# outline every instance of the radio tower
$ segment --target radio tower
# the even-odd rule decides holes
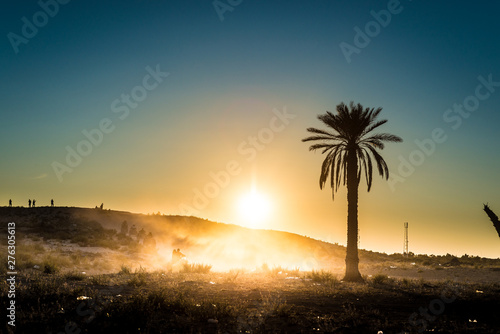
[[[404,225],[404,246],[403,255],[407,257],[408,257],[408,223],[409,222],[405,222]]]

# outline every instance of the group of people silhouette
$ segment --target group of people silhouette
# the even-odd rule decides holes
[[[28,202],[28,207],[35,207],[36,205],[36,200],[34,199],[29,199]],[[12,207],[12,199],[9,199],[9,207]],[[54,201],[55,200],[51,199],[51,207],[54,207]]]

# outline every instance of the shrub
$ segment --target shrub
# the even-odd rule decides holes
[[[92,246],[99,247],[108,248],[114,250],[119,249],[120,246],[117,241],[110,239],[106,239],[99,239],[92,243]]]
[[[137,287],[143,285],[145,285],[145,280],[143,279],[141,280],[139,279],[135,276],[134,276],[129,280],[128,285]]]
[[[20,269],[32,268],[36,263],[33,257],[32,253],[22,252],[17,255],[17,267]]]
[[[123,264],[121,265],[121,269],[119,273],[120,274],[131,274],[131,268]]]
[[[382,284],[386,283],[389,279],[389,277],[387,275],[383,274],[375,274],[377,275],[373,276],[372,281],[374,284]]]
[[[311,272],[307,274],[307,277],[311,279],[315,282],[319,282],[324,283],[328,282],[332,283],[336,283],[338,282],[338,278],[331,272],[326,270],[322,270],[316,271],[317,270],[312,270]]]
[[[409,287],[411,284],[411,280],[407,278],[403,278],[402,280],[401,278],[401,284],[406,287]]]
[[[89,277],[91,283],[95,285],[106,285],[109,283],[110,279],[111,278],[107,275],[97,275],[95,276]]]
[[[147,274],[144,272],[140,272],[142,273],[134,274],[133,277],[129,280],[128,284],[132,286],[141,286],[146,285],[146,280]]]
[[[287,270],[287,272],[289,276],[298,277],[300,274],[300,268],[298,267],[294,267],[293,269],[289,270]]]
[[[211,265],[199,264],[196,263],[192,264],[184,263],[181,272],[186,273],[209,273],[212,267]]]
[[[44,263],[44,268],[43,272],[47,274],[55,274],[60,271],[59,270],[58,266],[55,263],[51,262],[48,262]]]
[[[63,275],[63,277],[67,280],[81,281],[85,279],[86,275],[80,272],[74,271],[73,272],[69,272]]]
[[[74,243],[78,244],[80,246],[88,246],[90,241],[89,236],[80,234],[79,234],[77,235],[76,235],[71,238],[71,242]]]
[[[271,270],[270,269],[270,274],[274,276],[280,275],[286,273],[287,271],[287,269],[282,267],[283,266],[273,266]]]
[[[227,275],[225,279],[225,283],[235,283],[237,278],[240,274],[243,271],[231,269]]]

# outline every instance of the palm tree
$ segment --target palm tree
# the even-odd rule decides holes
[[[484,208],[483,209],[486,213],[492,222],[500,238],[500,222],[498,216],[491,210],[487,204],[484,204]]]
[[[403,142],[400,137],[388,133],[370,134],[374,130],[388,121],[376,119],[383,108],[365,108],[360,104],[355,104],[351,102],[348,108],[343,102],[336,107],[337,115],[327,111],[326,114],[318,115],[318,119],[329,127],[328,131],[312,128],[306,130],[315,134],[302,140],[303,142],[310,141],[317,141],[321,142],[310,146],[309,150],[313,151],[318,149],[327,154],[322,164],[319,184],[321,190],[325,185],[329,176],[332,190],[332,200],[340,184],[347,185],[348,214],[347,223],[346,272],[343,281],[363,281],[358,268],[358,248],[357,244],[358,236],[358,188],[363,170],[369,192],[372,184],[373,158],[376,164],[380,175],[388,179],[389,171],[386,163],[376,149],[384,149],[384,142]]]

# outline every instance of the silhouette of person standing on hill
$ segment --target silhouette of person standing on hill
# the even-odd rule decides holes
[[[30,198],[28,202],[30,209],[31,207],[31,199]]]
[[[51,207],[54,207],[54,201],[55,200],[51,199]]]
[[[12,207],[12,201],[13,200],[9,199],[9,207]]]
[[[35,207],[36,200],[34,198],[32,202],[32,207]]]

